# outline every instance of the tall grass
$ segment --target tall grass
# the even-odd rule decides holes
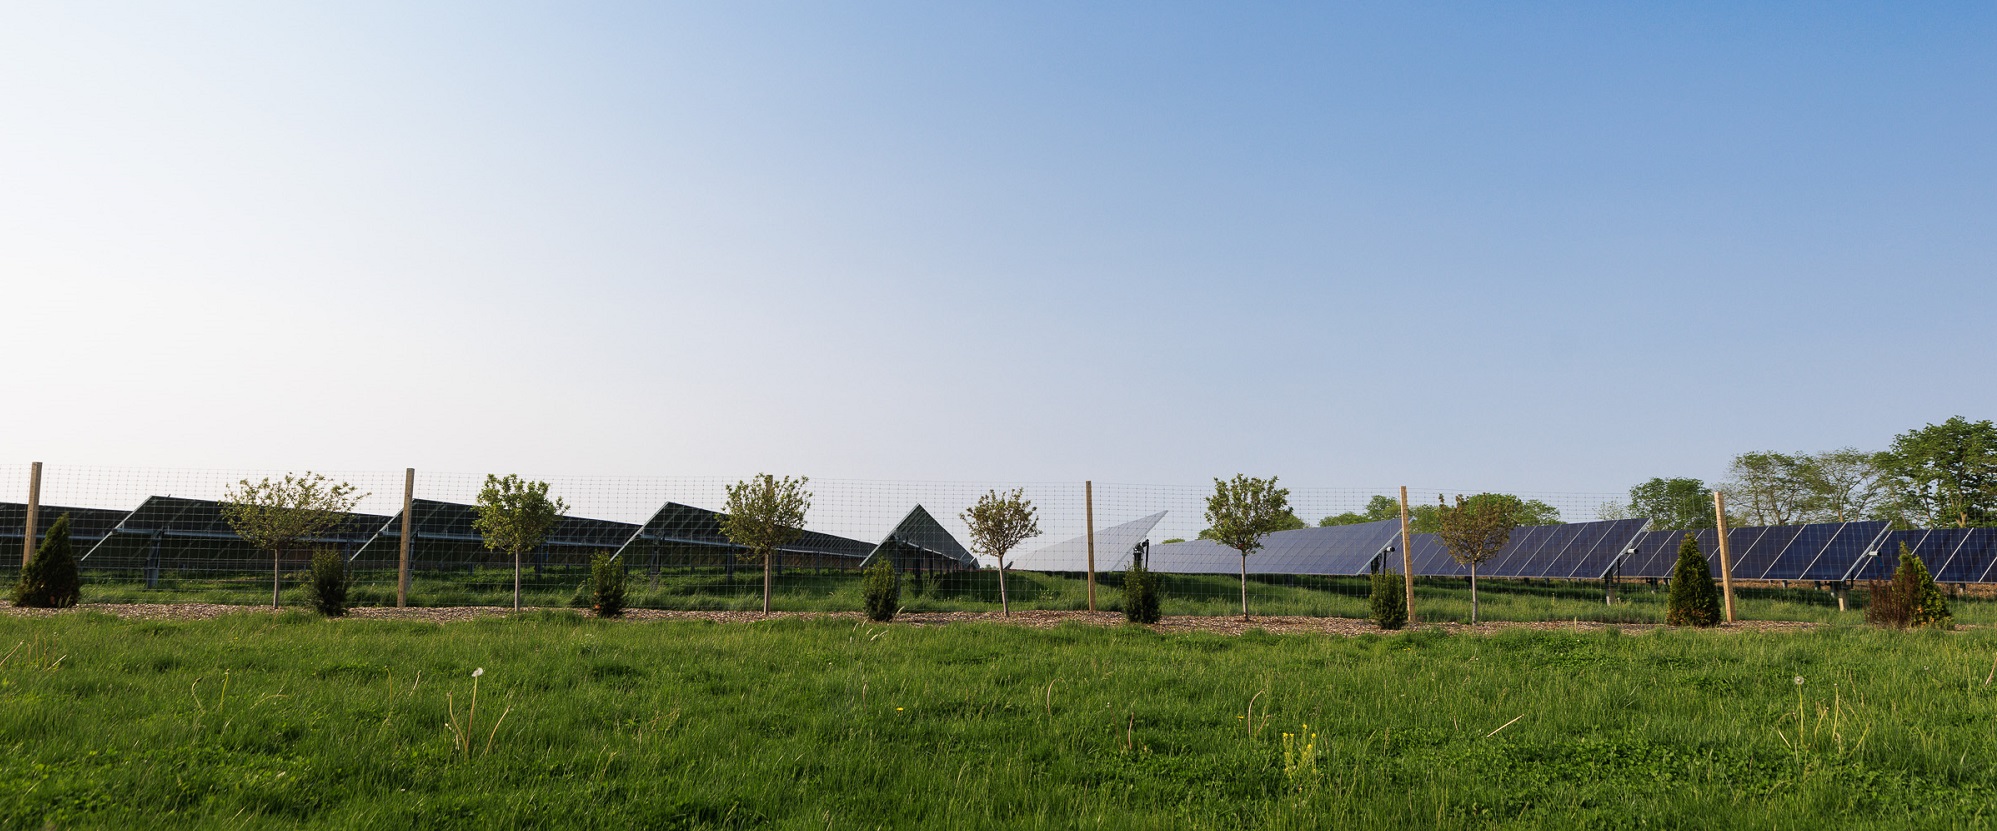
[[[84,612],[45,619],[1,618],[0,728],[0,825],[43,826],[790,828],[1339,828],[1934,827],[1988,826],[1997,804],[1997,688],[1984,682],[1997,650],[1997,632],[1905,633],[1838,627],[1798,634],[1510,632],[1494,636],[1447,636],[1433,630],[1365,637],[1160,635],[1140,628],[879,625],[787,619],[749,625],[603,622],[559,612],[446,625],[250,614],[186,623],[120,621]],[[446,727],[483,666],[474,754]],[[486,713],[512,708],[490,737]]]

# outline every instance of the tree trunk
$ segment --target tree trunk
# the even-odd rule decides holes
[[[765,617],[771,613],[772,568],[773,552],[766,551],[763,557],[763,599],[762,612]]]
[[[1473,626],[1479,623],[1479,610],[1477,588],[1477,562],[1469,563],[1470,569],[1471,620]]]
[[[280,588],[281,582],[280,571],[281,549],[273,551],[273,609],[280,609]]]
[[[1240,577],[1242,617],[1244,621],[1250,620],[1246,586],[1246,553],[1244,550],[1241,554],[1241,566]]]
[[[1003,616],[1009,618],[1009,600],[1008,602],[1005,580],[1005,566],[1002,557],[999,563],[999,583]]]
[[[514,554],[513,608],[517,612],[521,607],[521,591],[522,553],[516,550]]]

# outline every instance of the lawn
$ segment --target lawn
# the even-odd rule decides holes
[[[1584,621],[1618,623],[1662,623],[1666,597],[1663,587],[1624,581],[1615,607],[1604,603],[1604,585],[1598,581],[1530,581],[1485,579],[1480,588],[1482,618],[1497,621]],[[269,604],[269,572],[232,575],[166,573],[150,590],[138,575],[85,571],[84,601],[94,603],[204,602],[253,606]],[[761,608],[761,573],[744,567],[731,577],[721,571],[630,573],[631,607],[689,610],[748,610]],[[1250,607],[1259,614],[1361,617],[1368,615],[1366,578],[1302,576],[1257,576],[1250,580]],[[1840,613],[1832,593],[1814,588],[1740,589],[1738,609],[1742,619],[1862,624],[1863,589],[1854,592],[1854,609]],[[512,572],[505,569],[416,573],[409,602],[418,606],[512,605]],[[998,609],[996,573],[988,570],[906,579],[902,600],[907,611],[982,611]],[[856,611],[862,608],[857,572],[787,570],[775,579],[774,608],[787,611]],[[1164,575],[1164,612],[1169,615],[1238,615],[1239,581],[1229,576]],[[1017,609],[1068,610],[1087,609],[1086,581],[1077,575],[1010,572],[1007,593]],[[539,575],[527,571],[522,601],[529,606],[586,606],[588,573],[579,568],[549,568]],[[1469,593],[1464,579],[1425,578],[1418,581],[1417,610],[1425,621],[1468,621]],[[393,606],[395,601],[393,572],[357,572],[352,598],[355,605]],[[1997,601],[1958,598],[1953,605],[1958,622],[1997,625]],[[1102,609],[1120,609],[1120,572],[1099,575],[1098,600]],[[304,607],[303,573],[287,575],[286,604]]]
[[[1997,808],[1997,632],[1905,633],[1836,626],[1803,633],[1514,631],[1492,636],[1415,633],[1358,637],[1161,634],[1137,627],[887,626],[823,619],[740,624],[592,621],[562,611],[452,624],[321,619],[298,611],[185,622],[122,621],[91,613],[0,620],[0,812],[7,827],[231,827],[980,828],[1291,828],[1988,827]]]

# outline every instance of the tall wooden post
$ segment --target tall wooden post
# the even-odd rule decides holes
[[[407,468],[405,472],[405,494],[402,513],[402,525],[399,541],[397,607],[406,607],[410,582],[410,570],[413,533],[413,493],[415,473],[414,468]]]
[[[1727,522],[1724,510],[1724,494],[1716,489],[1713,494],[1716,516],[1717,542],[1721,565],[1721,571],[1724,600],[1724,609],[1726,622],[1731,623],[1735,621],[1735,611],[1734,596],[1731,578],[1731,564]]]
[[[1401,546],[1405,591],[1406,595],[1405,600],[1407,622],[1412,625],[1416,620],[1414,597],[1414,587],[1412,570],[1410,520],[1407,486],[1400,486],[1400,514]]]
[[[33,462],[31,466],[29,487],[25,511],[24,542],[22,564],[24,568],[28,565],[35,551],[38,529],[39,494],[42,470],[42,462]]]
[[[1095,542],[1093,519],[1092,480],[1085,480],[1085,510],[1087,566],[1087,588],[1089,611],[1093,612],[1097,610],[1096,591]]]

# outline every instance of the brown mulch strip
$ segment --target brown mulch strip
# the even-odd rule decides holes
[[[1233,617],[1171,616],[1149,628],[1159,632],[1202,632],[1237,636],[1252,629],[1285,634],[1308,633],[1349,636],[1380,632],[1368,620],[1295,616],[1256,617],[1247,622]],[[0,613],[18,616],[46,617],[73,611],[97,612],[132,620],[203,620],[230,614],[272,613],[268,607],[189,603],[172,604],[83,604],[70,611],[0,606]],[[931,626],[973,622],[1006,623],[1034,628],[1050,628],[1071,622],[1099,626],[1124,625],[1120,612],[1057,611],[1020,611],[1007,618],[996,612],[922,612],[902,614],[895,622],[906,625]],[[505,616],[513,612],[509,607],[357,607],[348,613],[354,619],[427,621],[441,623]],[[858,612],[806,613],[777,612],[767,617],[754,611],[682,611],[631,609],[624,616],[631,620],[686,620],[725,623],[751,623],[780,618],[864,620]],[[1452,633],[1491,634],[1511,630],[1597,632],[1612,626],[1624,632],[1642,632],[1662,628],[1659,624],[1614,624],[1548,621],[1544,622],[1487,622],[1474,627],[1455,623],[1419,625]],[[1818,628],[1818,623],[1787,621],[1744,621],[1719,627],[1724,631],[1795,632]]]

